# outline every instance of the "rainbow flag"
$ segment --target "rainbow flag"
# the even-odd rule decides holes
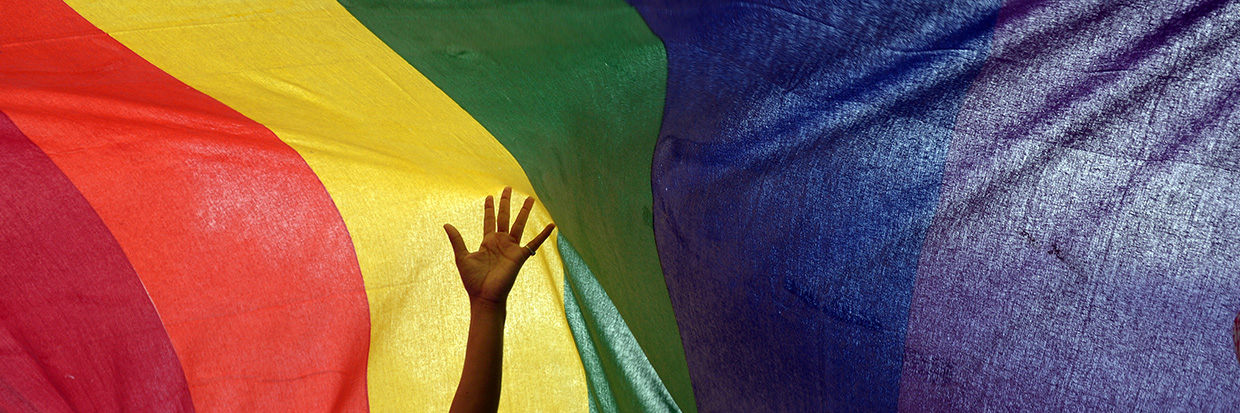
[[[441,225],[451,222],[476,244],[483,199],[506,185],[540,200],[529,225],[558,224],[558,233],[526,264],[509,300],[501,411],[1228,410],[1240,405],[1240,188],[1240,2],[1213,0],[1155,2],[919,1],[371,0],[14,0],[0,8],[0,411],[445,411],[452,400],[463,360],[469,309]]]

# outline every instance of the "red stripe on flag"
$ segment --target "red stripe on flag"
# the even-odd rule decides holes
[[[115,41],[58,0],[3,2],[0,11],[0,105],[27,136],[50,156],[93,206],[125,251],[159,312],[181,361],[196,407],[224,411],[366,409],[366,367],[369,342],[369,310],[355,253],[344,223],[323,186],[301,157],[266,128],[168,75]]]
[[[1240,314],[1238,314],[1235,319],[1233,323],[1233,342],[1237,356],[1238,363],[1240,360]]]
[[[0,367],[0,411],[192,411],[190,395],[182,371],[164,328],[141,283],[118,244],[95,212],[51,160],[10,122],[9,118],[0,112],[0,227]]]

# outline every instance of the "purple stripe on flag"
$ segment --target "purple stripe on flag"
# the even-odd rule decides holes
[[[960,114],[946,164],[939,208],[924,243],[912,299],[899,406],[907,410],[1228,410],[1240,405],[1240,371],[1232,341],[1232,323],[1240,304],[1240,158],[1240,70],[1240,3],[1223,1],[1119,2],[1018,2],[1007,3],[999,16],[992,55],[971,89]]]

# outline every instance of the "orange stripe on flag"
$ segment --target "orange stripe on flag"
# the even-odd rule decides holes
[[[60,167],[102,217],[133,264],[162,319],[183,366],[195,404],[199,409],[231,411],[277,410],[281,411],[366,410],[365,374],[369,334],[368,308],[354,249],[333,201],[302,158],[269,130],[159,70],[93,26],[60,1],[34,0],[2,3],[0,33],[0,107]]]
[[[162,0],[117,0],[102,2],[69,0],[69,4],[102,29],[158,67],[264,125],[300,153],[322,181],[336,203],[355,245],[371,308],[372,335],[367,380],[371,407],[376,410],[407,411],[414,407],[430,411],[446,411],[460,377],[468,324],[468,301],[450,257],[450,247],[442,228],[444,222],[456,223],[470,244],[480,241],[482,199],[510,183],[518,197],[533,193],[527,176],[504,147],[455,102],[379,40],[334,0]],[[525,265],[509,299],[501,408],[518,411],[557,410],[582,411],[588,409],[584,372],[562,308],[563,267],[551,243]],[[547,224],[550,218],[540,204],[529,218],[531,229]]]

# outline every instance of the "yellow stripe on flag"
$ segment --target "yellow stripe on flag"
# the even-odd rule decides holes
[[[468,301],[454,268],[442,224],[451,222],[461,229],[472,249],[480,240],[483,197],[511,184],[517,194],[533,193],[527,177],[509,153],[466,112],[359,23],[334,0],[163,1],[119,0],[104,2],[68,0],[88,20],[161,69],[262,124],[300,153],[323,182],[341,213],[355,245],[371,310],[371,340],[367,379],[371,408],[380,411],[447,411],[460,374],[468,323]],[[506,338],[502,410],[588,410],[584,373],[563,313],[562,269],[553,238],[525,267],[510,298]],[[531,217],[530,234],[550,221],[541,206]],[[295,209],[270,213],[296,214]]]

